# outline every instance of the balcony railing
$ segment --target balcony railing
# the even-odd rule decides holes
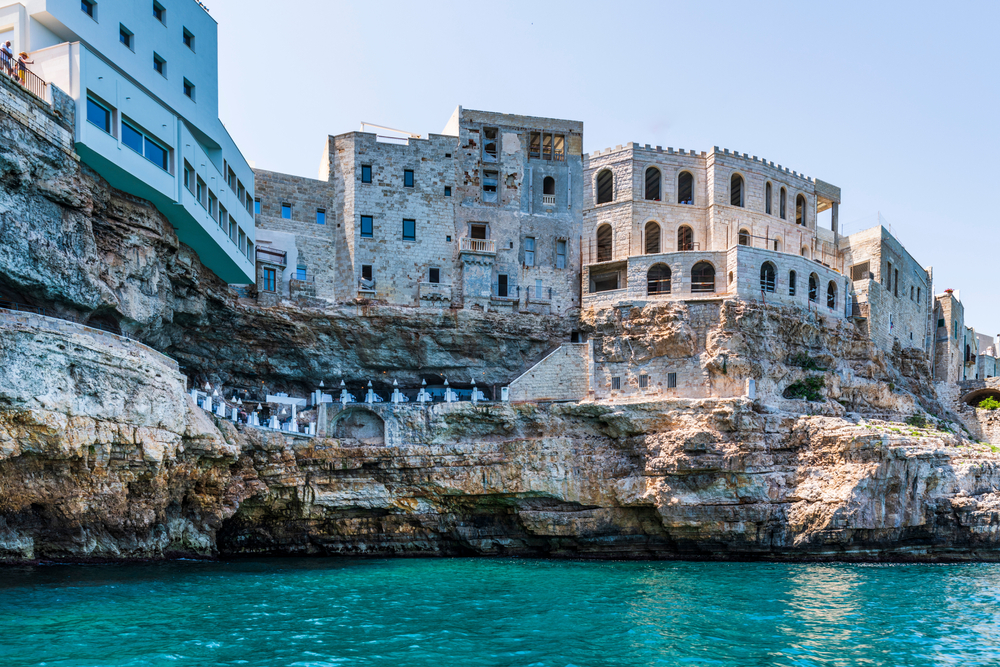
[[[15,58],[5,52],[0,52],[0,72],[12,79],[34,95],[43,100],[46,100],[46,82],[39,77],[33,72],[27,68],[26,64]]]
[[[555,205],[555,195],[546,195],[542,194],[542,201],[543,205]]]
[[[552,288],[538,285],[526,287],[527,302],[548,302],[552,300]]]
[[[460,239],[460,251],[466,251],[496,254],[496,244],[495,240],[489,239],[476,239],[464,237]]]
[[[287,252],[285,251],[267,248],[258,246],[256,249],[256,261],[278,265],[284,267],[286,264]]]
[[[516,285],[506,285],[501,289],[500,283],[492,283],[492,289],[491,294],[492,298],[501,299],[508,299],[514,301],[519,300],[520,296],[520,286]]]

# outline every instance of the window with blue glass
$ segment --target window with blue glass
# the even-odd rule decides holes
[[[253,204],[254,208],[254,214],[258,216],[261,212],[261,202],[259,199],[255,199]]]
[[[326,219],[326,213],[325,209],[317,209],[316,216],[316,220],[317,224],[325,225]]]
[[[414,187],[414,174],[413,170],[404,170],[404,187]]]
[[[291,214],[292,208],[290,204],[286,203],[282,203],[281,208],[281,217],[285,219],[291,219]]]
[[[373,238],[373,217],[369,216],[361,215],[361,237],[366,238]]]
[[[415,220],[409,219],[404,219],[402,227],[402,236],[403,240],[415,240]]]
[[[307,280],[307,267],[303,265],[298,265],[296,271],[296,279],[304,281]]]
[[[96,5],[97,3],[92,0],[81,0],[81,10],[86,14],[92,18],[96,19]]]
[[[111,133],[111,111],[103,105],[88,97],[87,102],[87,121],[109,134]]]
[[[169,171],[169,151],[155,140],[147,136],[141,131],[129,123],[123,120],[122,125],[122,143],[141,155],[162,169]]]
[[[372,183],[372,169],[371,165],[362,165],[361,170],[361,179],[362,183]]]
[[[153,14],[156,19],[162,23],[165,23],[165,8],[158,2],[154,0],[153,5]]]

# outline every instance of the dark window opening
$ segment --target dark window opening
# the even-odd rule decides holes
[[[678,204],[693,204],[693,178],[692,174],[686,171],[682,171],[678,177]]]
[[[672,372],[667,374],[667,388],[677,388],[677,376],[676,372]]]
[[[818,298],[818,277],[814,274],[809,275],[809,301],[816,302]]]
[[[530,134],[529,149],[529,158],[540,158],[541,136],[539,132],[533,132]]]
[[[194,50],[195,46],[195,38],[193,34],[185,28],[183,30],[183,42],[186,46],[192,50]]]
[[[898,297],[899,277],[898,273],[898,269],[894,269],[893,286],[894,296]]]
[[[661,190],[661,173],[656,167],[649,167],[645,173],[645,200],[660,201],[661,197],[660,188]]]
[[[806,225],[806,202],[804,196],[801,195],[797,195],[796,200],[796,225]]]
[[[508,274],[498,274],[497,292],[497,296],[502,297],[508,297]]]
[[[488,231],[487,225],[483,224],[470,224],[470,238],[475,239],[488,239]]]
[[[611,261],[613,253],[613,237],[611,225],[605,224],[599,227],[597,231],[597,262],[602,262]]]
[[[184,78],[183,83],[183,94],[193,100],[195,97],[195,86],[191,82]]]
[[[837,293],[836,284],[831,280],[828,285],[827,296],[827,307],[831,309],[836,308],[837,300]]]
[[[731,206],[744,207],[744,195],[743,191],[744,187],[744,181],[741,175],[737,174],[733,174],[731,178],[730,187],[730,202]]]
[[[851,266],[850,272],[852,281],[866,280],[870,278],[870,263],[867,261]]]
[[[414,170],[404,170],[404,187],[414,187]]]
[[[741,229],[738,234],[738,241],[739,245],[744,246],[750,246],[750,235],[748,231],[744,229]]]
[[[668,265],[662,264],[656,264],[651,267],[647,273],[647,294],[651,295],[662,294],[670,294],[671,290],[671,271]]]
[[[789,272],[789,296],[796,296],[796,273],[794,270]]]
[[[373,265],[362,265],[362,279],[368,281],[373,281]]]
[[[127,47],[134,50],[133,47],[133,33],[124,26],[120,24],[120,42]]]
[[[555,179],[550,176],[546,176],[543,181],[543,194],[553,196],[555,195]]]
[[[361,165],[361,183],[372,183],[372,169],[371,165]]]
[[[155,53],[153,55],[153,67],[155,71],[164,76],[166,76],[166,61],[161,57]]]
[[[598,174],[597,181],[597,204],[608,203],[613,201],[613,176],[610,170],[603,170]]]
[[[373,217],[371,216],[362,215],[360,218],[360,234],[362,238],[373,238]]]
[[[452,193],[452,190],[450,186],[445,186],[444,191],[444,196],[449,197],[451,197]]]
[[[498,171],[483,171],[483,183],[482,187],[483,195],[483,201],[486,203],[496,203],[498,200]]]
[[[760,284],[762,292],[766,292],[773,293],[775,290],[775,266],[769,262],[765,262],[761,267],[760,274]]]
[[[411,219],[404,219],[402,226],[402,236],[403,240],[415,241],[415,220]]]
[[[683,226],[678,229],[678,241],[677,243],[678,251],[690,251],[694,249],[693,236],[693,232],[691,228],[687,226]]]
[[[617,290],[619,287],[619,277],[617,272],[613,273],[596,275],[591,277],[592,285],[591,293],[606,291]]]
[[[497,162],[498,150],[498,132],[497,128],[483,128],[483,162]]]
[[[781,219],[786,219],[787,198],[787,194],[786,189],[782,187],[779,194],[779,215]]]
[[[702,261],[694,265],[691,272],[692,278],[692,292],[698,293],[715,292],[715,269],[710,263]]]
[[[159,2],[153,1],[153,14],[156,19],[162,23],[165,23],[165,9]]]
[[[772,213],[772,186],[770,182],[767,182],[765,188],[765,213],[769,215]]]
[[[649,384],[649,376],[646,374],[639,374],[639,388],[644,389],[648,388]]]
[[[430,267],[428,277],[428,282],[438,284],[436,283],[440,283],[440,269],[436,267]]]
[[[621,383],[621,379],[619,376],[611,377],[611,390],[620,390]]]
[[[655,222],[650,221],[645,225],[645,254],[657,254],[661,252],[661,239],[660,226]]]
[[[81,10],[86,14],[92,18],[96,18],[96,3],[91,0],[81,0]]]

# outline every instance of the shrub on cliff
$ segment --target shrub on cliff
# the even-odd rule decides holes
[[[823,399],[820,392],[824,385],[824,378],[821,376],[811,376],[788,386],[783,393],[783,397],[787,399],[803,399],[809,401],[822,401]]]
[[[1000,400],[998,400],[994,397],[990,396],[982,400],[976,407],[979,409],[989,410],[993,410],[1000,409]]]

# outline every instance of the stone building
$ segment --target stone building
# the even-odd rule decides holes
[[[578,306],[582,172],[582,122],[468,110],[458,107],[440,135],[392,137],[362,131],[329,137],[317,180],[258,170],[257,218],[263,246],[258,254],[258,291],[288,297],[297,278],[306,282],[311,296],[334,302],[373,300],[397,305],[442,308],[454,307],[564,314]],[[275,269],[282,268],[282,276],[271,280]],[[283,253],[284,267],[273,264]]]
[[[957,292],[948,288],[944,293],[935,296],[934,316],[935,324],[935,347],[933,367],[933,378],[939,382],[956,383],[964,379],[965,369],[965,346],[967,335],[964,317],[964,307]]]

